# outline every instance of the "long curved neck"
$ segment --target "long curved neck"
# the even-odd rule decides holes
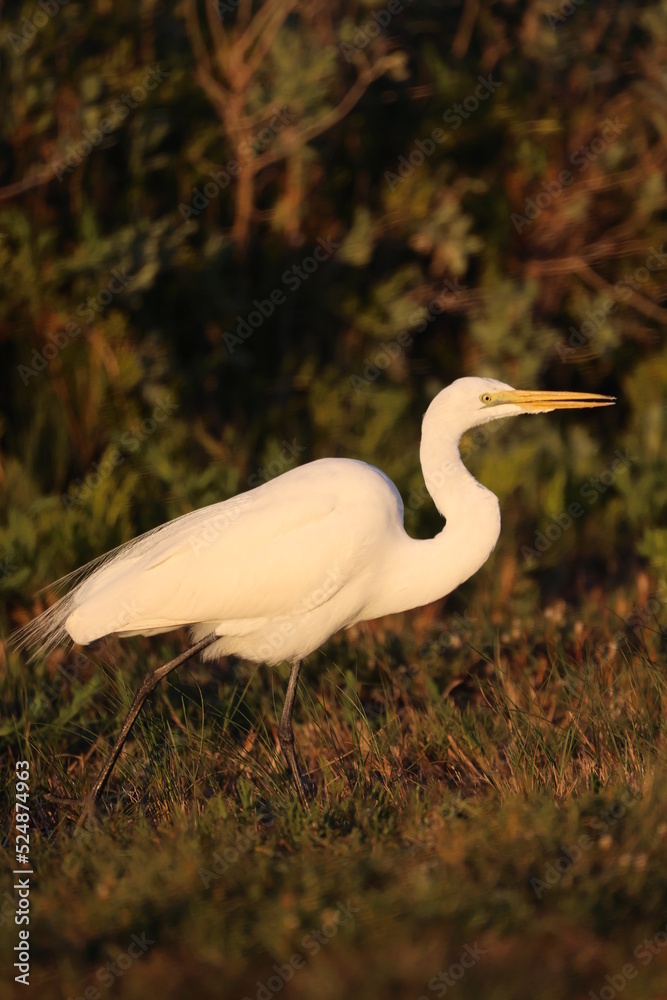
[[[447,524],[456,523],[469,512],[470,500],[478,500],[480,492],[492,498],[497,506],[497,499],[472,476],[462,461],[459,450],[460,434],[455,433],[445,436],[439,431],[427,414],[424,420],[420,448],[420,462],[426,487],[438,510],[446,518]]]
[[[463,464],[459,452],[460,433],[443,431],[442,424],[427,413],[423,426],[420,457],[426,487],[436,506],[447,521],[443,529],[434,539],[416,540],[404,533],[388,568],[387,587],[383,589],[388,598],[385,603],[396,605],[379,613],[387,613],[419,607],[445,596],[475,573],[485,562],[495,546],[500,532],[500,513],[497,497],[474,478]]]

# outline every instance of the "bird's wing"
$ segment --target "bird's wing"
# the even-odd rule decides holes
[[[382,473],[363,463],[340,459],[324,459],[293,470],[253,490],[214,505],[191,512],[154,529],[97,559],[60,582],[75,584],[62,599],[11,638],[15,647],[33,646],[37,656],[71,638],[83,644],[113,632],[124,634],[158,632],[200,622],[227,623],[230,634],[242,634],[266,619],[299,615],[324,603],[353,579],[357,584],[371,562],[370,553],[374,546],[384,547],[388,522],[402,525],[402,505],[397,490]]]
[[[84,643],[112,632],[123,634],[161,631],[196,622],[223,623],[229,634],[242,634],[269,619],[303,614],[328,600],[357,573],[375,533],[372,527],[383,519],[365,505],[316,480],[306,490],[298,478],[283,477],[236,499],[193,513],[164,526],[143,544],[135,544],[96,571],[73,591],[71,608],[64,625],[75,641]]]

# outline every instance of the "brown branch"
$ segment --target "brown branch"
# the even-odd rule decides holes
[[[235,26],[237,30],[237,36],[245,31],[252,16],[252,6],[253,0],[240,0],[240,1],[237,11],[237,16]]]
[[[288,15],[296,5],[297,0],[287,0],[286,7],[274,21],[273,23],[269,22],[265,30],[259,38],[252,52],[245,61],[244,70],[244,84],[252,77],[271,48]]]
[[[229,91],[211,75],[211,74],[201,63],[196,70],[196,78],[209,97],[212,103],[216,108],[220,117],[223,122],[227,120]]]
[[[248,27],[241,36],[234,47],[238,49],[240,53],[249,52],[252,48],[265,26],[275,14],[281,14],[281,7],[286,6],[283,22],[295,5],[295,0],[267,0],[252,19]]]
[[[197,8],[197,0],[185,0],[185,18],[186,30],[190,40],[197,63],[204,65],[210,75],[211,68],[208,50],[204,42],[200,29]]]
[[[544,276],[551,274],[557,274],[576,273],[591,287],[606,294],[613,300],[632,304],[636,310],[662,324],[667,323],[667,310],[662,308],[651,300],[633,290],[628,286],[623,298],[616,292],[614,287],[607,282],[580,257],[575,256],[551,261],[535,261],[526,269],[529,276],[535,275]]]
[[[380,59],[372,66],[362,72],[355,83],[337,106],[319,122],[304,130],[302,137],[305,143],[337,124],[358,102],[372,82],[384,73],[391,66],[395,64],[392,57],[385,57]]]
[[[452,54],[456,59],[461,59],[466,55],[470,42],[476,19],[479,12],[479,0],[465,0],[464,8],[461,17],[452,46]]]
[[[662,324],[667,323],[667,310],[661,308],[649,299],[629,287],[626,289],[630,294],[629,298],[625,298],[621,301],[626,301],[633,305],[638,311]],[[589,285],[599,291],[602,291],[617,302],[620,297],[616,292],[614,287],[610,285],[596,272],[582,261],[581,276]]]
[[[220,17],[217,0],[206,0],[206,10],[209,27],[214,44],[216,55],[216,61],[223,74],[225,69],[224,63],[224,59],[229,57],[230,49],[230,45]]]
[[[255,173],[267,166],[279,161],[296,147],[301,147],[342,120],[358,102],[372,82],[384,73],[394,61],[389,57],[385,57],[378,60],[372,67],[368,67],[360,73],[355,83],[335,108],[318,121],[295,135],[296,130],[290,129],[291,137],[297,141],[291,150],[272,150],[254,159],[253,164]]]
[[[273,103],[265,105],[257,111],[252,114],[243,116],[238,118],[237,123],[240,128],[253,130],[262,123],[267,121],[275,114],[277,105],[274,101]]]
[[[55,176],[52,167],[49,167],[44,170],[31,176],[4,187],[0,188],[0,200],[11,198],[28,190],[49,182]]]

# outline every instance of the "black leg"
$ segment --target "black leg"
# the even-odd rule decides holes
[[[195,644],[183,653],[154,671],[147,673],[143,679],[133,701],[120,733],[101,770],[95,782],[83,802],[83,808],[79,821],[79,825],[90,815],[94,814],[94,809],[98,799],[122,750],[125,742],[148,696],[163,678],[198,652],[219,638],[215,635],[209,635]]]
[[[297,661],[292,664],[285,700],[278,728],[278,740],[287,764],[291,771],[301,804],[305,807],[307,803],[307,791],[305,782],[296,758],[294,736],[292,726],[292,717],[298,684],[301,663]]]

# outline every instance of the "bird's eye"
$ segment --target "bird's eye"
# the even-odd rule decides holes
[[[490,393],[483,393],[480,398],[483,403],[490,403],[492,399],[492,397]]]

